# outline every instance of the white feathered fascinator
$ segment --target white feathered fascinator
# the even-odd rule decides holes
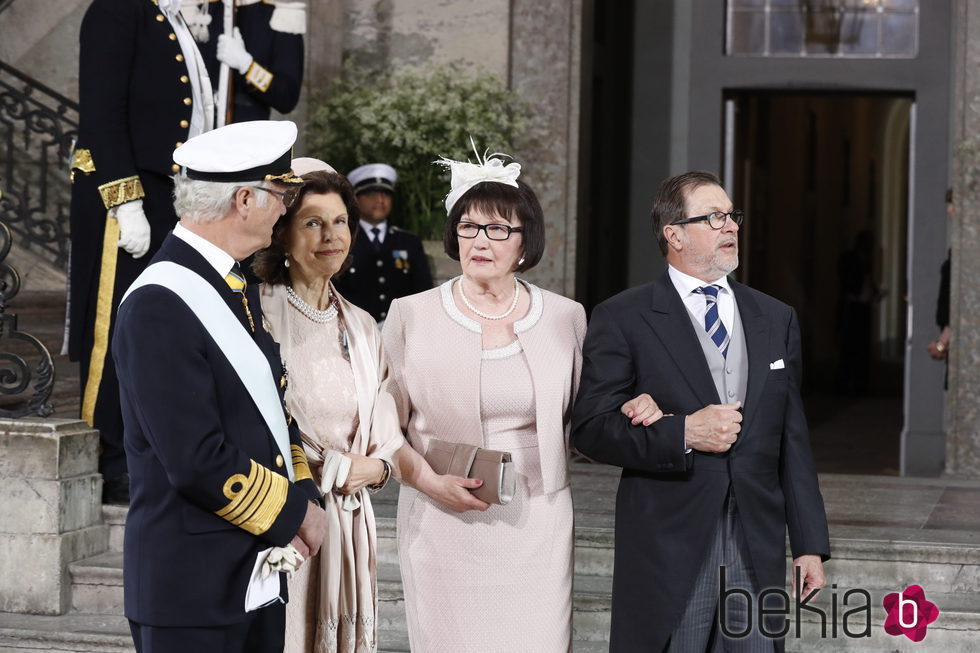
[[[472,137],[469,139],[478,163],[456,161],[443,157],[434,162],[447,168],[451,171],[451,189],[445,200],[446,209],[448,214],[458,199],[470,189],[481,182],[493,182],[506,184],[518,188],[517,180],[521,170],[521,165],[514,161],[505,165],[500,157],[513,158],[506,154],[500,153],[489,154],[487,149],[481,159]]]

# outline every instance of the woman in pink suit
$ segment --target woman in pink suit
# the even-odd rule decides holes
[[[421,454],[433,438],[511,452],[519,476],[515,496],[508,505],[480,505],[481,510],[456,513],[406,485],[401,488],[398,509],[398,546],[411,648],[415,653],[520,651],[559,652],[570,651],[573,560],[573,511],[567,463],[570,412],[579,379],[586,320],[582,305],[516,277],[539,262],[544,250],[543,212],[532,190],[517,180],[521,166],[491,157],[477,165],[450,161],[454,186],[447,199],[446,252],[461,263],[462,274],[434,289],[394,301],[382,333],[392,376],[390,386],[408,442]]]

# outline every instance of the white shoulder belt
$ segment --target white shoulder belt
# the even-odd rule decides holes
[[[277,387],[266,357],[215,289],[204,279],[188,268],[173,262],[161,261],[147,267],[125,293],[120,303],[124,302],[133,291],[147,285],[160,285],[174,292],[196,316],[238,374],[267,425],[286,463],[289,480],[294,482],[294,472],[291,460],[288,431]]]

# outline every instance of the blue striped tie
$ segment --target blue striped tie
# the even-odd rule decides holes
[[[718,295],[720,287],[715,285],[711,285],[697,288],[693,291],[704,295],[706,303],[706,311],[704,321],[705,329],[708,335],[720,350],[723,356],[727,359],[727,353],[730,342],[730,336],[720,318],[718,307]]]

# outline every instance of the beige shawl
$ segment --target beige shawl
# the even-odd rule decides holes
[[[325,540],[320,552],[319,609],[316,627],[316,651],[335,650],[329,641],[351,637],[344,629],[355,629],[350,617],[357,616],[357,629],[369,637],[372,645],[376,640],[377,599],[376,594],[376,528],[369,492],[362,490],[356,494],[360,506],[352,505],[348,498],[333,494],[325,496],[328,521]],[[341,314],[347,329],[350,359],[358,403],[359,425],[351,445],[351,452],[391,461],[393,454],[405,443],[392,396],[383,390],[388,380],[388,370],[377,324],[369,314],[346,301],[331,287],[332,292],[339,298]],[[292,345],[287,322],[289,307],[285,286],[262,284],[260,295],[264,317],[271,334],[280,344],[282,357],[288,368]],[[287,389],[286,403],[301,431],[310,423]],[[319,468],[323,458],[318,452],[306,445],[306,452],[314,472],[314,480],[320,483]],[[359,640],[357,650],[372,650]],[[339,650],[346,650],[342,643]]]

